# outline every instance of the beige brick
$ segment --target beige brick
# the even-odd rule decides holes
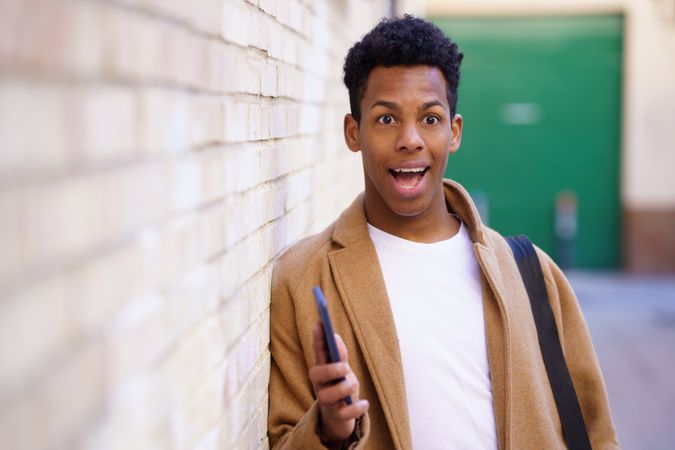
[[[67,147],[68,142],[67,127],[66,90],[59,88],[22,82],[13,82],[0,82],[0,134],[3,138],[2,152],[0,150],[0,181],[7,183],[24,174],[51,172],[62,170],[68,162]]]
[[[132,0],[132,3],[137,3],[145,9],[163,16],[169,16],[173,21],[177,22],[182,26],[195,29],[201,33],[212,34],[219,32],[220,19],[224,8],[226,11],[229,2],[227,0],[223,6],[223,0],[193,0],[188,8],[181,0]]]
[[[189,21],[191,25],[201,32],[212,35],[219,35],[223,16],[229,3],[221,0],[199,0],[191,2],[190,8],[185,8],[185,4],[177,3],[182,6],[181,10],[186,11],[189,15]]]
[[[265,432],[265,434],[262,441],[256,450],[269,450],[269,442],[268,438]]]
[[[303,6],[299,0],[289,0],[285,3],[284,7],[279,9],[277,16],[280,22],[297,32],[302,34]]]
[[[222,426],[223,425],[216,425],[216,427],[210,430],[203,435],[199,437],[197,441],[192,448],[194,450],[217,450],[220,448],[219,443],[223,434],[226,434]]]
[[[249,13],[248,45],[259,49],[265,51],[269,50],[270,38],[270,32],[269,32],[273,19],[257,10],[251,9]]]
[[[171,448],[186,449],[191,448],[196,441],[210,430],[218,421],[225,411],[225,406],[223,402],[223,384],[225,365],[222,363],[201,380],[200,386],[192,394],[186,403],[177,405],[170,413],[168,420]]]
[[[208,58],[206,62],[206,67],[204,76],[205,88],[213,92],[223,93],[232,91],[233,77],[231,67],[232,61],[229,56],[232,50],[230,44],[225,44],[221,41],[217,39],[211,39],[207,45]]]
[[[229,2],[227,6],[223,11],[221,36],[224,40],[244,47],[248,45],[249,38],[248,38],[250,14],[246,5],[242,0],[235,0]]]
[[[286,248],[310,231],[318,232],[326,225],[334,220],[335,216],[340,211],[335,211],[336,207],[331,206],[331,211],[326,212],[322,210],[323,215],[321,217],[324,219],[323,226],[318,228],[310,228],[311,219],[310,214],[311,209],[308,202],[302,202],[296,206],[291,210],[281,219],[279,224],[275,228],[274,235],[273,254],[277,255]]]
[[[206,60],[209,53],[209,48],[210,40],[205,38],[196,36],[184,29],[179,27],[173,27],[170,33],[164,35],[165,43],[165,52],[167,74],[171,82],[192,88],[198,88],[204,85],[208,77],[208,71]]]
[[[259,0],[259,7],[268,14],[275,17],[277,13],[278,3],[279,5],[279,0]]]
[[[169,38],[174,29],[173,25],[143,16],[138,16],[133,18],[135,28],[134,33],[135,37],[133,52],[138,56],[131,73],[143,80],[151,79],[154,80],[171,81],[170,60],[170,49],[168,48]]]
[[[290,65],[282,62],[277,62],[277,93],[279,97],[294,98],[299,98],[298,92],[298,88],[300,85],[297,69]]]
[[[273,97],[277,95],[277,75],[276,71],[277,67],[273,61],[266,60],[268,61],[261,61],[260,64],[259,71],[261,79],[261,87],[260,91],[263,96],[268,96]]]
[[[104,227],[102,223],[103,213],[101,179],[95,175],[86,177],[72,178],[56,184],[43,185],[21,191],[20,207],[21,211],[20,222],[23,230],[22,243],[28,267],[42,266],[57,264],[65,259],[72,258],[94,247],[102,241]]]
[[[167,356],[167,360],[162,363],[174,388],[172,395],[173,401],[179,403],[185,403],[189,401],[193,393],[199,386],[205,376],[212,370],[222,363],[225,350],[222,338],[222,330],[216,317],[210,317],[201,322],[197,329],[181,338],[176,348]]]
[[[299,114],[299,133],[305,135],[314,135],[318,132],[320,125],[321,112],[318,106],[309,104],[305,104],[300,107]]]
[[[74,450],[114,450],[122,448],[131,450],[158,449],[170,448],[166,428],[161,422],[148,424],[146,428],[140,428],[137,422],[132,422],[130,418],[137,410],[132,404],[127,411],[116,410],[112,413],[107,409],[105,414],[98,415],[93,423],[87,425],[84,431],[78,434],[76,441],[68,444],[67,448]],[[140,407],[144,409],[147,405],[141,403]]]
[[[230,248],[221,259],[221,264],[222,278],[220,291],[223,298],[227,299],[239,289],[245,281],[252,277],[254,274],[272,258],[273,248],[273,228],[270,226],[266,226],[263,231],[251,234],[249,237]]]
[[[20,212],[19,197],[15,191],[11,190],[0,191],[0,247],[2,250],[0,253],[0,286],[6,285],[16,278],[14,276],[24,265],[21,243],[21,235],[22,231],[19,218]]]
[[[223,339],[226,350],[233,346],[250,325],[260,320],[261,316],[269,305],[269,292],[268,290],[271,278],[271,266],[268,266],[253,277],[242,290],[239,291],[236,295],[229,299],[222,309],[218,313],[218,319],[224,334]],[[230,388],[235,386],[233,383]]]
[[[109,163],[113,161],[128,160],[136,157],[138,153],[135,145],[136,129],[138,122],[136,115],[136,104],[133,91],[123,87],[93,87],[81,88],[79,92],[77,120],[81,134],[81,151],[85,161],[92,163]]]
[[[198,158],[192,155],[170,161],[168,165],[167,184],[170,190],[169,195],[169,206],[172,211],[184,211],[195,207],[201,204],[202,196],[202,188],[201,175],[202,167]]]
[[[41,429],[48,437],[50,442],[63,442],[81,427],[103,404],[104,381],[106,376],[102,348],[98,342],[87,343],[85,348],[76,350],[63,365],[48,373],[43,385],[37,388],[38,403],[41,410],[33,412],[38,416],[43,415],[45,427]]]
[[[48,447],[49,443],[49,438],[43,430],[44,424],[44,417],[41,413],[39,406],[36,403],[36,393],[28,393],[21,401],[11,405],[4,405],[0,417],[0,436],[2,436],[3,447],[11,449],[32,450],[40,450]]]
[[[268,52],[269,56],[277,60],[282,59],[284,44],[285,31],[281,24],[275,21],[272,21],[269,26],[269,43]]]
[[[218,148],[203,152],[199,160],[201,175],[201,184],[202,200],[204,204],[210,203],[222,199],[226,194],[224,179],[224,173],[226,162],[226,151],[221,148]]]
[[[278,139],[287,136],[287,108],[284,104],[276,104],[272,105],[272,123],[270,127],[270,137]]]
[[[188,332],[204,320],[207,315],[213,312],[218,304],[218,266],[214,264],[203,264],[191,269],[182,276],[173,287],[169,289],[167,293],[164,313],[167,331],[165,337],[166,341],[170,342],[179,339],[184,339]]]
[[[311,179],[310,177],[311,173],[309,169],[304,169],[288,177],[287,182],[287,195],[285,205],[287,210],[292,208],[301,201],[308,199],[312,193]]]
[[[266,133],[264,128],[269,128],[269,124],[263,122],[262,108],[263,108],[262,103],[251,103],[249,106],[248,116],[249,114],[248,123],[249,126],[247,140],[252,141],[258,141],[263,139]]]
[[[105,341],[106,351],[109,356],[108,378],[113,386],[117,384],[136,373],[146,370],[154,364],[166,350],[169,343],[166,339],[167,334],[165,304],[167,299],[158,292],[148,292],[133,299],[125,305],[108,324]]]
[[[102,38],[103,70],[110,75],[127,79],[139,79],[139,70],[142,66],[143,55],[139,52],[143,48],[136,45],[141,39],[141,26],[143,22],[131,11],[122,8],[106,7],[99,16],[94,16],[95,24],[99,26],[99,33]]]
[[[195,104],[190,102],[189,98],[184,92],[164,89],[145,89],[137,94],[139,109],[139,148],[146,154],[169,153],[173,154],[187,151],[190,146],[190,134],[191,120],[198,120],[204,116],[193,117],[191,106]]]
[[[225,157],[223,175],[223,180],[225,184],[225,194],[242,192],[256,186],[264,180],[261,178],[260,161],[260,156],[256,146],[247,145],[241,147],[234,151],[227,151]]]
[[[7,0],[0,3],[0,67],[9,67],[14,61],[18,43],[21,24],[21,18],[24,13],[25,9],[21,0]]]
[[[242,293],[238,298],[229,298],[223,307],[219,310],[217,315],[223,335],[223,342],[227,353],[232,348],[240,337],[250,325],[246,319],[248,316],[249,304],[244,300],[239,301],[238,299],[245,298]],[[234,393],[237,386],[234,382],[227,385],[226,395]],[[232,371],[236,371],[235,361],[227,368]],[[233,379],[236,375],[233,373],[229,375]]]
[[[246,141],[248,137],[248,116],[249,118],[248,110],[249,106],[246,102],[234,100],[226,100],[224,107],[224,142],[239,142]]]
[[[138,246],[128,245],[116,249],[94,260],[90,260],[83,264],[70,275],[72,293],[68,297],[67,310],[70,328],[72,333],[78,336],[85,335],[92,335],[105,328],[118,310],[142,292],[145,287],[143,264],[143,256]]]
[[[101,194],[103,207],[103,228],[105,236],[108,240],[116,239],[133,232],[143,226],[156,220],[169,209],[167,194],[167,176],[165,167],[161,164],[151,163],[137,166],[124,166],[120,169],[101,174]]]
[[[217,97],[204,95],[191,98],[189,127],[189,139],[190,147],[195,148],[204,147],[222,141],[223,131],[223,110],[222,105]]]
[[[267,142],[260,145],[257,150],[257,157],[259,165],[259,178],[260,182],[266,182],[286,173],[288,170],[286,163],[287,159],[280,157],[284,155],[280,149],[284,148],[284,144],[271,143]]]
[[[18,31],[14,56],[14,64],[21,68],[35,73],[52,71],[57,72],[64,72],[63,61],[60,53],[66,46],[68,39],[71,9],[68,4],[62,4],[41,0],[30,6],[24,5],[23,10],[18,17],[19,21],[16,31]]]
[[[67,310],[68,288],[67,280],[61,276],[38,283],[11,298],[4,299],[0,304],[0,352],[3,356],[3,362],[0,366],[0,399],[12,397],[28,387],[27,383],[37,375],[42,367],[57,354],[65,349],[69,335]]]
[[[292,32],[288,29],[282,28],[281,31],[280,36],[282,40],[282,44],[279,50],[280,52],[277,58],[288,63],[293,64],[298,64],[298,46],[299,40],[297,36]],[[277,57],[276,55],[273,56]]]
[[[163,422],[169,410],[173,391],[170,385],[155,372],[145,372],[125,379],[122,383],[113,387],[109,392],[105,412],[97,417],[98,421],[86,430],[80,445],[81,449],[111,450],[122,448],[136,449],[140,450],[146,448],[168,448],[168,439],[165,426]]]
[[[261,91],[261,74],[259,68],[264,60],[259,56],[250,54],[243,50],[239,49],[233,49],[232,58],[233,58],[231,63],[236,76],[233,87],[233,92],[258,95]]]
[[[233,448],[242,450],[257,449],[266,435],[267,427],[267,421],[268,403],[266,398],[257,405],[257,408],[238,438],[236,443]]]
[[[223,443],[223,448],[231,448],[238,438],[257,410],[259,410],[259,406],[265,399],[269,377],[269,353],[265,351],[260,354],[260,357],[249,377],[245,382],[244,387],[232,400],[229,405],[226,416],[226,422],[228,422],[229,438],[227,442]]]
[[[66,2],[70,5],[69,14],[70,14],[68,39],[61,54],[69,71],[82,75],[96,75],[101,73],[104,65],[104,42],[102,30],[104,26],[103,14],[104,6],[95,3],[81,2]]]

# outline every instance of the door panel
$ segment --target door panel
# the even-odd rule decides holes
[[[556,237],[554,231],[555,201],[561,191],[573,191],[578,199],[578,232],[574,247],[576,266],[584,268],[616,268],[620,260],[620,204],[619,195],[622,40],[623,18],[618,16],[605,16],[507,19],[433,19],[459,46],[464,55],[457,111],[465,118],[461,149],[449,159],[446,175],[461,182],[471,191],[479,190],[488,195],[490,226],[505,234],[527,234],[538,245],[555,257],[556,253]]]

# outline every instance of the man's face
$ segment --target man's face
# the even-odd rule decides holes
[[[361,151],[365,178],[366,198],[366,211],[371,224],[387,229],[388,225],[430,216],[447,217],[442,184],[449,153],[454,152],[460,147],[462,120],[458,114],[451,120],[446,91],[446,81],[441,71],[436,67],[420,65],[414,66],[375,67],[369,75],[365,91],[361,101],[361,120],[358,124],[351,115],[346,115],[344,127],[346,144],[353,151]]]

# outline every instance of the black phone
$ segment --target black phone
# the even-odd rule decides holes
[[[328,310],[327,303],[320,286],[316,286],[312,289],[324,332],[325,340],[327,344],[329,360],[333,363],[340,362],[340,357],[336,342],[334,337],[334,333],[332,324]],[[352,401],[351,396],[347,396],[344,400],[347,405],[351,405]],[[338,383],[346,379],[344,377],[335,380],[334,383]]]

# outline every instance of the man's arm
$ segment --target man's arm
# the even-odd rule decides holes
[[[316,365],[310,369],[306,362],[306,357],[297,327],[312,328],[312,318],[297,319],[289,286],[276,270],[273,277],[270,328],[271,371],[270,375],[268,433],[271,449],[321,448],[358,448],[364,442],[369,430],[368,416],[365,412],[367,405],[358,401],[358,381],[349,367],[345,348],[341,340],[343,363],[326,364],[326,355],[313,351]],[[347,406],[339,399],[351,394],[355,400],[353,406]],[[345,376],[345,381],[335,385],[328,383],[336,377]],[[323,335],[314,332],[314,340],[321,339]],[[323,349],[320,341],[312,344]]]
[[[543,271],[552,308],[559,318],[558,323],[559,332],[564,354],[577,395],[593,449],[616,449],[620,448],[611,416],[604,382],[588,329],[576,296],[563,273],[547,254],[537,248]]]

